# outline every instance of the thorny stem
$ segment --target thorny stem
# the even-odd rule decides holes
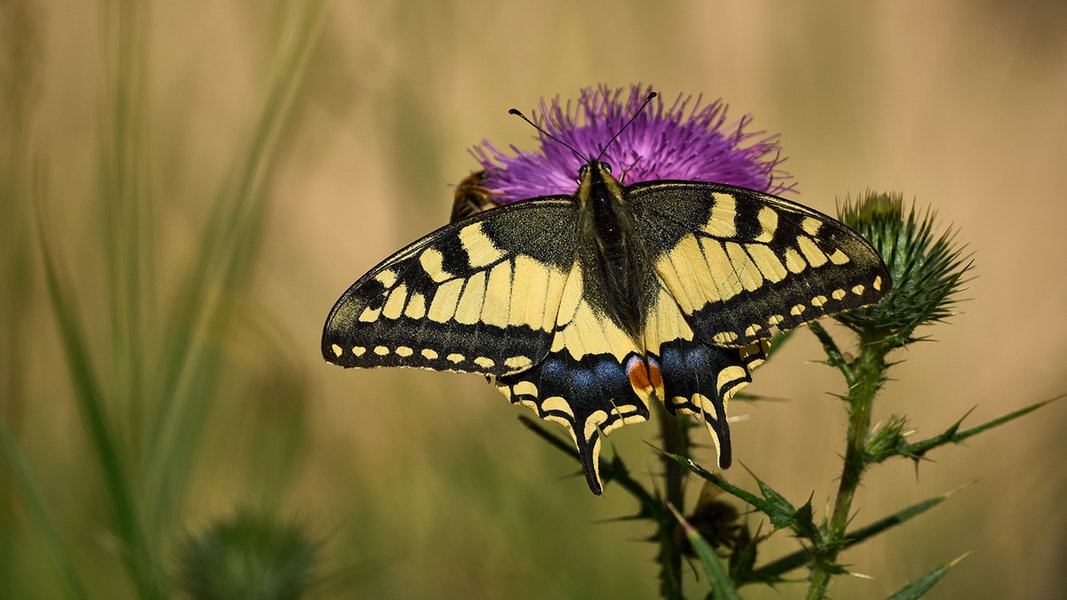
[[[688,456],[689,439],[686,424],[683,419],[669,413],[662,404],[657,402],[663,442],[662,464],[664,469],[666,504],[679,508],[684,507],[684,478],[687,471],[670,455]],[[675,521],[669,518],[661,522],[658,534],[660,545],[658,560],[660,567],[660,587],[661,597],[670,599],[682,598],[681,581],[682,558],[674,535]]]
[[[859,358],[849,366],[852,384],[845,399],[848,403],[849,417],[846,449],[841,477],[833,508],[827,528],[824,546],[814,549],[814,561],[811,567],[811,577],[807,598],[813,600],[824,598],[831,578],[837,568],[836,561],[838,554],[847,544],[845,533],[851,513],[851,505],[864,471],[870,462],[865,445],[870,432],[873,401],[884,380],[884,374],[887,367],[885,358],[892,346],[879,337],[863,336]]]

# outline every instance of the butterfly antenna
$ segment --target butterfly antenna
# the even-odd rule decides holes
[[[634,114],[626,123],[623,127],[620,128],[604,147],[597,157],[598,163],[608,148],[613,144],[623,131],[625,131],[644,110],[651,101],[653,99],[658,95],[656,92],[650,92],[642,104]]]
[[[553,135],[524,115],[522,112],[515,108],[511,108],[508,113],[519,117],[537,130],[544,136],[560,144],[570,150],[580,159],[584,162],[588,162],[588,158],[582,155],[581,153],[568,143]]]

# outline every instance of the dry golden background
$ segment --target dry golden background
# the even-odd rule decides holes
[[[542,96],[574,97],[585,85],[650,83],[669,101],[680,93],[725,98],[735,118],[752,112],[756,128],[779,133],[802,202],[832,214],[837,199],[869,189],[895,191],[936,212],[974,252],[974,280],[951,324],[925,330],[937,341],[911,346],[876,406],[876,418],[906,413],[921,437],[940,431],[968,411],[973,424],[1066,391],[1067,239],[1067,7],[1050,1],[846,2],[468,2],[356,0],[329,4],[294,115],[264,189],[268,217],[251,270],[253,293],[238,299],[239,326],[205,334],[219,345],[233,380],[197,452],[195,483],[180,515],[187,529],[268,495],[324,538],[325,571],[344,573],[343,583],[321,589],[317,597],[448,598],[655,597],[654,546],[639,541],[650,532],[641,524],[595,522],[630,514],[636,507],[610,484],[603,499],[591,496],[571,461],[524,430],[503,397],[476,377],[416,371],[344,371],[322,363],[317,344],[327,310],[348,285],[383,257],[447,220],[451,187],[477,166],[466,150],[484,139],[531,148],[531,129],[505,111],[532,108]],[[935,510],[844,555],[850,568],[871,578],[842,577],[831,591],[836,598],[882,598],[933,566],[973,551],[932,593],[931,598],[1062,598],[1067,588],[1067,475],[1062,462],[1067,405],[1062,401],[959,447],[943,449],[918,468],[899,460],[872,469],[856,502],[858,524],[973,481]],[[212,195],[264,101],[263,57],[276,47],[283,2],[149,2],[145,15],[147,178],[156,200],[159,303],[174,303],[172,280],[196,249],[192,233],[211,211]],[[92,335],[106,333],[108,310],[102,305],[101,234],[92,208],[107,56],[108,9],[55,0],[0,5],[0,33],[25,33],[25,45],[8,36],[5,73],[30,64],[34,86],[25,136],[46,172],[39,202],[79,291],[79,311]],[[26,274],[3,285],[24,295],[28,308],[0,369],[20,369],[22,388],[3,397],[4,411],[83,570],[103,589],[123,576],[106,530],[109,514],[71,396],[35,249]],[[749,391],[789,401],[734,405],[735,458],[799,504],[813,493],[818,518],[825,514],[843,450],[844,406],[826,393],[843,391],[810,335],[804,332],[758,373]],[[654,470],[655,425],[626,427],[609,439],[635,471]],[[35,535],[9,485],[4,491],[6,557],[33,547]],[[27,591],[26,577],[49,577],[47,568],[15,557],[4,575]],[[743,590],[751,598],[799,598],[804,586],[787,584],[774,591]],[[35,209],[3,227],[33,240]],[[2,158],[37,173],[17,147]],[[779,533],[763,558],[792,544]],[[752,482],[740,467],[729,475],[742,486]]]

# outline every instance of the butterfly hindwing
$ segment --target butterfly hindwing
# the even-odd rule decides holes
[[[602,489],[599,474],[599,457],[602,433],[606,434],[622,425],[643,422],[649,418],[648,396],[641,397],[634,390],[631,371],[644,368],[643,358],[632,352],[623,362],[608,354],[588,354],[576,359],[567,348],[550,352],[546,358],[534,368],[517,374],[498,378],[496,384],[502,393],[512,402],[530,407],[543,419],[561,424],[571,435],[576,445],[589,486],[598,495]]]
[[[798,204],[752,190],[723,185],[688,182],[657,182],[632,186],[627,190],[638,236],[652,254],[658,276],[680,306],[689,324],[702,340],[722,347],[744,347],[771,337],[775,329],[787,330],[817,318],[876,302],[890,287],[889,274],[875,251],[858,234],[832,218]]]
[[[498,376],[521,371],[541,361],[550,349],[560,300],[573,263],[576,231],[574,205],[569,197],[548,197],[480,213],[467,220],[445,226],[392,255],[353,284],[336,303],[325,324],[321,349],[325,360],[346,367],[394,366],[477,373]]]

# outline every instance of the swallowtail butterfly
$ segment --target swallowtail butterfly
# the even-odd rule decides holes
[[[705,422],[715,444],[721,469],[732,463],[727,401],[750,381],[750,370],[764,360],[770,336],[820,317],[875,303],[889,291],[892,282],[883,261],[866,240],[833,218],[789,200],[731,185],[685,181],[653,181],[624,186],[598,158],[581,166],[575,194],[534,198],[481,211],[465,207],[470,216],[442,227],[393,254],[356,281],[338,300],[326,320],[320,348],[326,361],[345,367],[414,367],[485,375],[511,402],[531,407],[541,418],[563,425],[576,443],[589,487],[600,495],[599,456],[602,435],[624,425],[648,420],[651,402],[663,402],[669,412],[694,415]],[[457,197],[496,204],[477,172],[457,189]]]

